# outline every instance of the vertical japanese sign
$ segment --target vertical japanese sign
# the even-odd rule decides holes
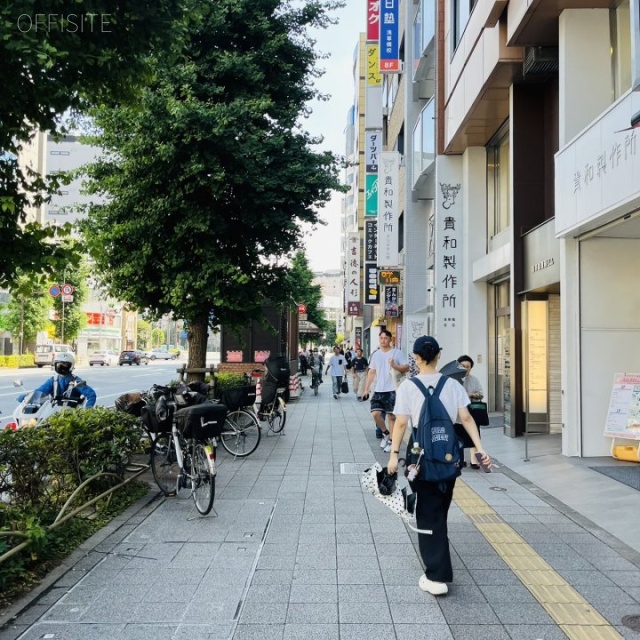
[[[361,263],[360,238],[357,232],[347,234],[346,295],[348,315],[360,316],[360,273]]]
[[[381,152],[380,159],[378,185],[378,257],[377,264],[381,267],[391,267],[399,265],[398,247],[399,227],[398,223],[399,211],[399,153],[394,152]]]
[[[398,317],[399,313],[398,308],[398,291],[399,287],[396,285],[386,285],[385,288],[385,317]]]
[[[367,41],[378,41],[380,32],[380,0],[367,0]]]
[[[397,73],[401,72],[400,48],[399,25],[399,6],[400,0],[381,0],[380,19],[380,71],[383,73]]]
[[[369,173],[377,174],[378,170],[379,156],[382,146],[382,130],[370,130],[365,132],[365,138],[366,142],[365,151],[365,162],[366,172]]]
[[[365,216],[378,216],[378,174],[370,174],[366,175],[365,196]]]
[[[369,219],[365,221],[365,262],[377,262],[377,219]]]
[[[364,300],[365,304],[379,304],[380,300],[380,294],[378,276],[378,269],[376,264],[368,263],[365,266],[365,298]]]
[[[380,49],[378,43],[367,43],[366,47],[367,57],[367,68],[366,83],[367,87],[381,87],[382,83],[382,76],[379,67],[379,53]]]
[[[463,198],[462,181],[462,167],[460,158],[439,157],[436,169],[435,264],[435,300],[436,330],[438,341],[447,345],[447,352],[456,353],[462,349],[462,320],[460,311],[463,280],[462,249]]]

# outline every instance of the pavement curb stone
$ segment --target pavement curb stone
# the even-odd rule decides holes
[[[141,512],[146,507],[162,496],[159,492],[154,491],[155,487],[150,484],[148,493],[140,498],[122,513],[86,540],[56,567],[50,571],[34,589],[21,597],[6,610],[0,613],[0,640],[8,640],[17,636],[22,630],[16,635],[4,635],[10,628],[12,621],[36,604],[40,598],[46,596],[51,588],[67,573],[73,569],[110,536],[116,533],[130,520]]]

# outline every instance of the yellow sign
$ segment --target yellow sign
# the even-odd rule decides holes
[[[380,276],[380,283],[386,285],[392,285],[400,283],[401,272],[398,270],[380,270],[379,274]]]
[[[366,46],[367,50],[367,62],[366,85],[370,87],[375,86],[382,86],[382,75],[379,69],[379,44],[368,43]]]

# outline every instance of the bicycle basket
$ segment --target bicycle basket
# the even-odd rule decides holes
[[[221,403],[225,405],[229,411],[234,411],[241,408],[252,406],[256,400],[256,386],[252,385],[244,385],[223,390],[220,395]]]
[[[133,415],[137,417],[141,417],[142,410],[146,403],[139,392],[131,392],[120,395],[114,402],[116,410]]]
[[[142,407],[141,414],[141,418],[144,425],[147,430],[152,433],[164,433],[171,432],[173,415],[174,411],[173,406],[168,404],[162,396],[155,404]]]
[[[220,436],[224,429],[224,425],[227,412],[227,406],[218,403],[209,402],[181,409],[175,412],[175,420],[178,430],[187,438],[193,438],[199,440],[205,440],[214,437]]]

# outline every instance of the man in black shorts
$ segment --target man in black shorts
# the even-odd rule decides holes
[[[392,333],[384,328],[379,335],[380,348],[371,355],[364,391],[363,400],[368,398],[372,389],[370,408],[376,425],[383,433],[383,438],[380,445],[386,453],[391,450],[391,439],[394,420],[393,410],[395,403],[395,384],[392,370],[405,374],[410,369],[406,357],[400,349],[391,348]],[[385,423],[385,415],[388,419],[388,429]]]

